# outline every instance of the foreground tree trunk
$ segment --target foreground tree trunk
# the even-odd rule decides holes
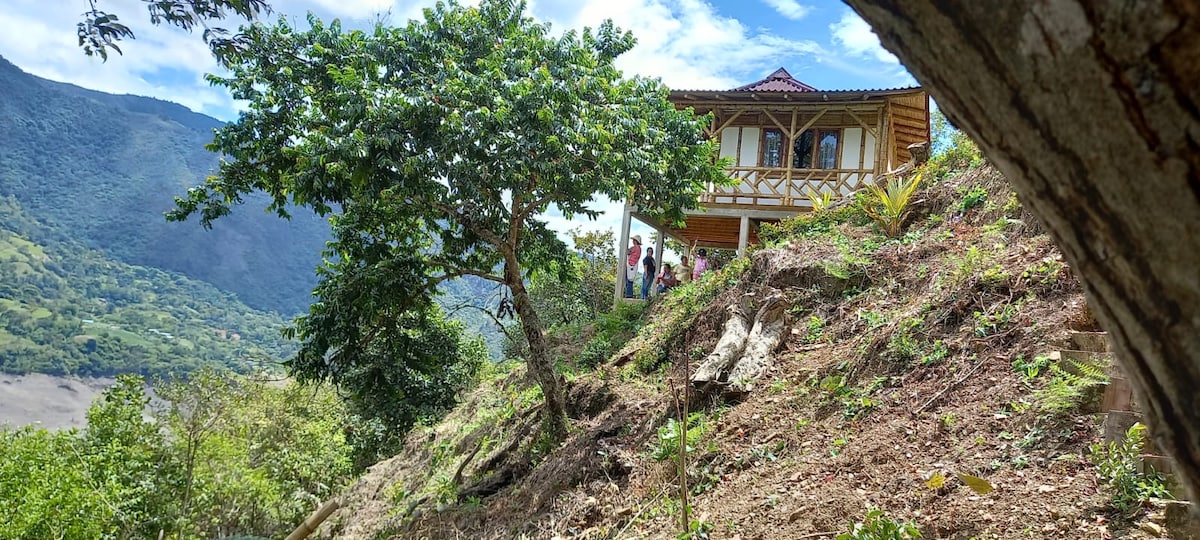
[[[1195,501],[1200,490],[1200,184],[1200,4],[1183,0],[1143,0],[1132,2],[1089,0],[847,0],[875,29],[885,47],[897,54],[955,124],[971,136],[1011,181],[1021,199],[1044,223],[1083,283],[1091,308],[1114,342],[1118,358],[1146,408],[1157,442],[1176,458],[1176,471]]]
[[[545,431],[552,441],[557,442],[564,440],[567,432],[564,394],[553,361],[550,357],[546,340],[538,316],[528,292],[525,288],[519,266],[514,256],[505,262],[504,276],[513,296],[513,303],[529,346],[530,353],[527,367],[542,390],[545,402],[543,414]]]

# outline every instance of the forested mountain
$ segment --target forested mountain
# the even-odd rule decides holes
[[[329,229],[326,221],[306,210],[295,210],[290,221],[262,211],[267,201],[257,194],[247,197],[244,205],[206,230],[196,221],[168,223],[162,214],[173,206],[173,199],[215,171],[218,157],[204,148],[221,122],[173,103],[146,97],[108,94],[31,76],[0,56],[0,197],[12,197],[6,208],[22,207],[26,219],[36,220],[74,243],[65,251],[98,250],[110,259],[139,267],[175,272],[236,294],[238,300],[257,310],[278,311],[285,319],[307,311]],[[485,306],[499,300],[492,283],[472,278],[459,280],[447,286],[440,302],[471,331],[483,333],[494,355],[499,352],[502,335],[489,318],[473,306]],[[223,293],[205,289],[204,295]]]
[[[113,261],[100,252],[86,248],[61,229],[51,228],[25,214],[14,198],[0,198],[0,372],[23,373],[28,372],[98,376],[125,373],[161,374],[189,371],[205,365],[219,365],[242,371],[286,358],[295,350],[295,343],[282,339],[279,330],[285,321],[275,313],[254,310],[211,285],[170,272]]]
[[[296,211],[291,222],[263,212],[263,201],[247,199],[246,206],[205,231],[197,222],[167,223],[162,214],[173,206],[173,199],[216,170],[217,156],[204,148],[221,122],[172,103],[144,97],[107,94],[31,76],[0,57],[0,194],[15,197],[29,214],[122,262],[178,272],[235,293],[249,306],[290,316],[306,310],[328,228],[326,221],[306,211]]]

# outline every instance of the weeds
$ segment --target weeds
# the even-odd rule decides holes
[[[862,522],[853,523],[849,532],[837,535],[837,540],[911,540],[921,538],[921,534],[914,524],[910,522],[898,522],[887,517],[882,510],[875,509],[869,511]]]
[[[807,331],[806,335],[802,338],[802,343],[807,344],[815,343],[821,340],[826,325],[826,321],[820,317],[815,315],[811,315],[808,320]]]
[[[1036,378],[1050,367],[1051,363],[1049,355],[1036,355],[1033,359],[1028,359],[1023,355],[1019,355],[1010,363],[1015,373],[1020,374],[1025,382],[1029,382]]]
[[[871,221],[856,205],[848,205],[835,209],[828,209],[783,220],[777,224],[763,223],[759,232],[759,238],[766,244],[770,245],[777,244],[798,238],[808,238],[828,234],[839,224],[848,223],[856,225],[863,225]]]
[[[962,197],[957,206],[961,212],[965,212],[970,209],[984,204],[988,199],[987,191],[981,185],[975,185],[969,188],[963,187],[959,187],[959,192]]]
[[[1138,422],[1130,427],[1122,441],[1105,444],[1097,443],[1090,447],[1090,459],[1097,466],[1100,477],[1112,488],[1112,498],[1110,502],[1113,508],[1127,516],[1133,514],[1152,497],[1171,498],[1170,493],[1165,486],[1162,474],[1157,472],[1139,472],[1139,457],[1145,445],[1145,426]]]
[[[912,318],[902,321],[892,333],[887,346],[887,351],[892,358],[898,361],[906,362],[916,359],[921,356],[922,352],[921,342],[917,339],[917,334],[922,330],[923,322],[920,318]]]
[[[686,438],[686,451],[690,453],[696,450],[697,446],[708,430],[707,419],[702,411],[688,414],[686,435],[680,422],[674,417],[668,419],[667,423],[658,429],[657,443],[651,448],[651,458],[659,462],[678,459],[680,444],[680,440]]]

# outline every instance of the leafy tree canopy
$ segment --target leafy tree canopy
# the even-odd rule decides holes
[[[358,289],[359,306],[374,312],[377,329],[400,312],[427,306],[440,283],[457,276],[476,275],[508,286],[531,349],[530,368],[544,390],[551,432],[563,432],[561,390],[546,351],[541,326],[524,285],[528,272],[569,270],[568,248],[547,225],[544,215],[553,210],[568,218],[600,215],[588,205],[596,194],[632,202],[644,213],[679,223],[707,182],[725,183],[713,145],[701,135],[706,119],[674,108],[659,80],[624,77],[612,62],[635,44],[632,35],[605,21],[598,29],[552,36],[549,27],[524,15],[525,3],[511,0],[486,0],[477,8],[442,2],[402,29],[377,25],[372,32],[344,32],[336,21],[328,26],[310,15],[308,31],[295,29],[282,19],[274,26],[257,25],[245,30],[246,46],[229,56],[230,76],[209,78],[249,104],[239,121],[220,130],[210,148],[231,157],[213,177],[178,200],[173,220],[199,214],[204,225],[224,215],[249,192],[264,191],[274,199],[269,208],[285,218],[289,204],[308,206],[324,214],[338,208],[335,272],[370,268],[372,288]],[[304,343],[323,343],[330,328],[316,323],[316,311],[297,325]],[[370,347],[371,328],[353,340],[337,338],[322,344],[337,349]],[[385,308],[371,306],[381,295],[391,297]]]
[[[151,23],[156,25],[165,24],[191,31],[198,27],[203,27],[202,37],[219,60],[223,60],[243,42],[242,35],[231,34],[226,28],[209,26],[210,22],[222,20],[231,16],[251,20],[261,14],[270,12],[270,5],[264,0],[142,0],[146,5]],[[88,56],[98,56],[107,61],[109,48],[123,55],[118,43],[123,40],[136,38],[133,30],[121,22],[117,14],[106,12],[98,8],[98,0],[88,0],[88,10],[83,13],[83,20],[77,24],[77,34],[80,46]]]

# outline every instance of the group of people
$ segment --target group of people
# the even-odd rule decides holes
[[[642,284],[639,297],[644,300],[649,298],[652,288],[658,293],[699,278],[705,272],[710,268],[706,249],[702,248],[696,250],[693,245],[694,265],[689,264],[689,257],[685,255],[681,257],[681,262],[677,268],[665,262],[658,268],[653,247],[647,247],[644,258],[642,254],[642,240],[640,235],[631,236],[632,243],[627,252],[625,283],[625,298],[634,298],[634,282],[637,278],[639,259],[642,267]]]

